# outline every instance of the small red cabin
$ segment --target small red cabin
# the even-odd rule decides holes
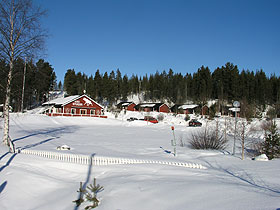
[[[142,103],[137,105],[133,108],[137,111],[152,112],[154,111],[155,112],[160,112],[169,113],[170,109],[169,108],[166,104],[162,103]]]
[[[73,96],[69,96],[64,98],[60,98],[47,102],[46,102],[42,105],[48,107],[45,112],[45,113],[50,116],[76,116],[97,117],[102,117],[106,118],[108,116],[104,116],[104,108],[88,96],[86,95],[77,95]]]
[[[132,102],[119,102],[121,103],[117,104],[117,107],[121,110],[135,111],[134,110],[134,108],[136,104]]]

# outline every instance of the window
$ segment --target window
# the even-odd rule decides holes
[[[80,114],[84,115],[87,114],[87,110],[85,109],[81,109],[80,112]]]
[[[91,115],[95,115],[95,110],[93,109],[91,109],[90,112]]]
[[[76,114],[76,109],[72,108],[71,109],[71,114]]]

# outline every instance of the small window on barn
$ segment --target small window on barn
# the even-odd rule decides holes
[[[72,108],[71,110],[71,114],[76,114],[76,109]]]
[[[95,110],[93,109],[91,109],[90,112],[91,115],[95,115]]]
[[[98,109],[96,112],[97,115],[100,115],[100,111]]]
[[[85,109],[81,109],[80,112],[80,114],[85,115],[86,114],[86,110]]]

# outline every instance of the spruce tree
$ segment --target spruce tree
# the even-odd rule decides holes
[[[275,121],[273,121],[273,122],[270,129],[269,133],[265,135],[265,141],[263,145],[263,151],[267,156],[270,160],[274,158],[280,157],[280,137],[278,132],[277,131],[277,126]]]

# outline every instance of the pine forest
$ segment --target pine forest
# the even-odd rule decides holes
[[[218,67],[212,71],[206,66],[201,66],[195,73],[176,73],[171,69],[153,74],[141,76],[134,74],[132,76],[122,75],[120,70],[102,73],[97,69],[94,74],[88,75],[70,68],[65,74],[63,85],[60,81],[57,85],[56,76],[54,70],[50,64],[41,59],[37,62],[29,61],[26,63],[20,59],[16,61],[13,73],[12,88],[12,106],[15,111],[19,111],[20,107],[23,87],[24,68],[26,64],[24,104],[24,108],[29,109],[46,101],[48,92],[54,90],[64,90],[69,95],[83,94],[85,90],[88,95],[103,105],[114,105],[120,101],[126,101],[130,95],[134,95],[143,94],[144,101],[165,102],[170,105],[188,103],[206,104],[210,100],[217,99],[224,103],[231,103],[235,100],[240,100],[243,104],[247,104],[265,109],[266,105],[272,105],[279,111],[280,93],[280,78],[275,75],[266,75],[263,70],[252,71],[248,70],[239,70],[237,65],[230,63],[226,63],[223,67]],[[0,84],[0,103],[4,103],[5,92],[6,72],[9,66],[2,61],[0,64],[0,73],[1,77]]]

